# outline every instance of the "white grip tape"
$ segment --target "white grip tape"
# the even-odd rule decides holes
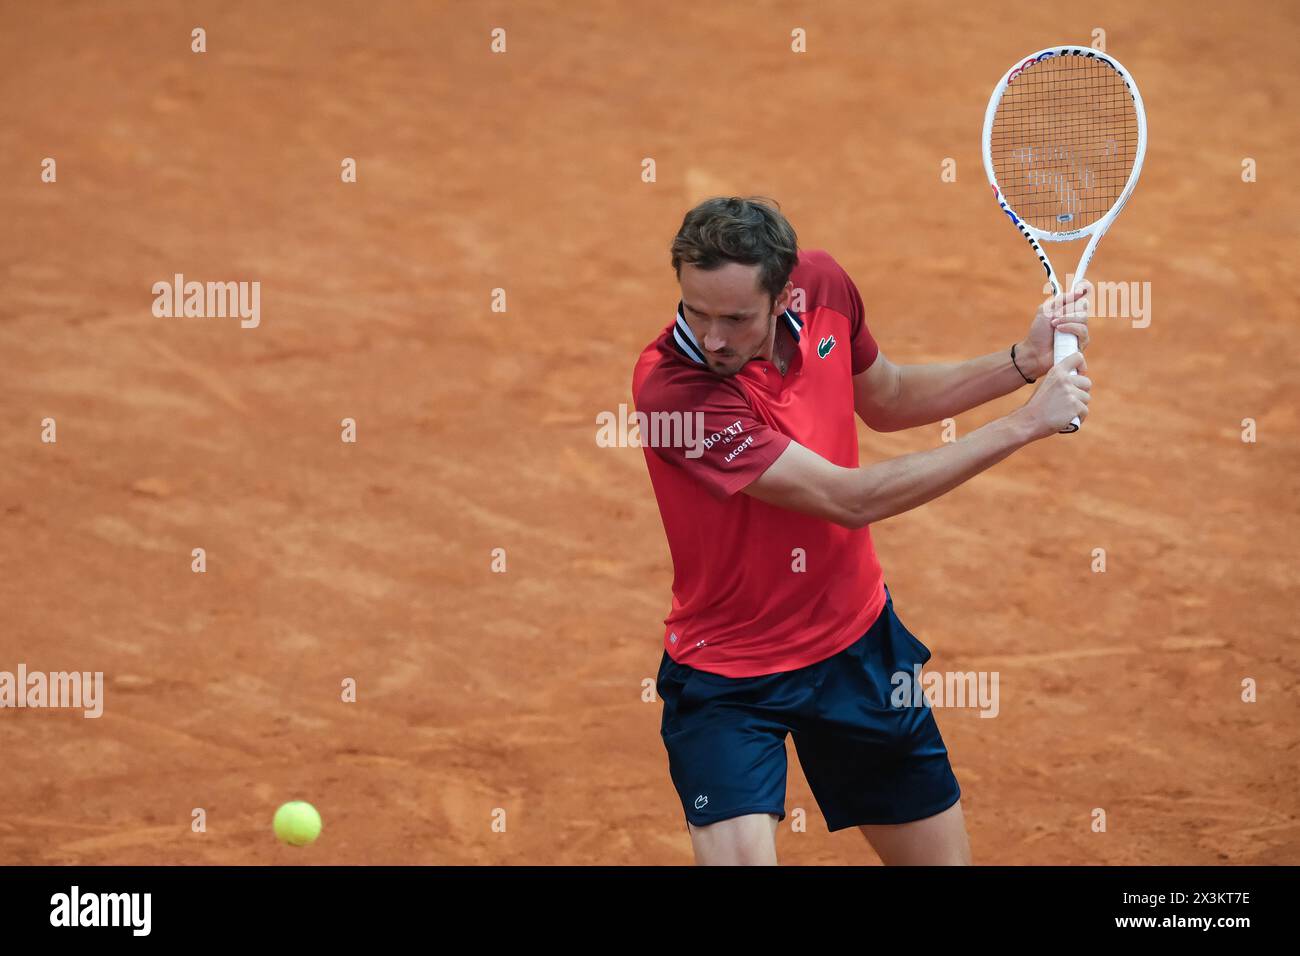
[[[1054,333],[1053,348],[1053,365],[1057,364],[1079,350],[1077,336],[1071,333],[1063,333],[1058,331]],[[1082,423],[1077,416],[1071,422],[1071,427],[1067,431],[1077,430]],[[1073,376],[1078,374],[1078,369],[1073,369],[1068,373]]]
[[[1059,364],[1064,359],[1078,351],[1078,337],[1072,333],[1054,332],[1053,365]],[[1077,374],[1077,370],[1073,370],[1071,374]]]

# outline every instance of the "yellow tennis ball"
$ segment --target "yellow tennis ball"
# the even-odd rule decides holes
[[[282,842],[291,846],[305,846],[315,841],[321,832],[322,822],[318,811],[309,803],[301,801],[291,801],[280,806],[274,815],[273,826],[276,837]]]

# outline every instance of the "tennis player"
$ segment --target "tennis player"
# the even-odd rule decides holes
[[[673,598],[656,685],[663,704],[661,732],[698,864],[776,864],[775,831],[785,815],[786,737],[792,734],[799,759],[829,831],[858,827],[885,864],[970,864],[970,852],[956,779],[930,706],[893,706],[893,677],[929,660],[931,652],[898,620],[868,526],[924,504],[1088,412],[1091,385],[1080,353],[1051,366],[1054,328],[1088,341],[1086,286],[1040,305],[1024,339],[1008,350],[953,364],[896,365],[884,355],[868,327],[858,289],[826,251],[798,250],[796,232],[770,199],[713,198],[688,211],[670,249],[682,294],[673,320],[641,354],[633,374],[636,410],[659,422],[703,421],[702,435],[684,427],[680,442],[641,440],[674,565]],[[1024,406],[941,447],[860,467],[854,414],[873,430],[890,431],[941,421],[1040,379]]]

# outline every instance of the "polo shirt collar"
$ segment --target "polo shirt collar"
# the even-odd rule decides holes
[[[696,364],[706,365],[703,355],[703,350],[684,318],[683,307],[679,299],[671,339],[677,351]],[[799,342],[803,321],[792,311],[787,308],[782,317],[795,341]]]

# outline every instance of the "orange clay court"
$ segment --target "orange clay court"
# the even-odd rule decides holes
[[[1008,347],[1041,301],[1042,269],[991,198],[980,163],[980,124],[992,85],[1016,58],[1057,41],[1090,44],[1095,27],[1142,86],[1151,140],[1139,188],[1097,253],[1090,280],[1149,283],[1149,326],[1098,315],[1087,357],[1096,397],[1081,433],[1038,442],[943,498],[872,528],[898,612],[934,652],[931,670],[999,672],[1001,711],[936,710],[958,779],[977,864],[1275,864],[1300,862],[1297,624],[1297,263],[1295,6],[1278,0],[1240,8],[1198,3],[1049,3],[980,10],[973,4],[728,4],[406,3],[13,5],[0,44],[6,79],[0,118],[2,441],[0,669],[103,671],[103,717],[50,709],[0,710],[0,863],[687,864],[693,859],[659,735],[660,702],[641,698],[660,658],[672,569],[641,449],[597,447],[596,415],[628,402],[636,354],[667,322],[679,295],[666,251],[686,209],[711,194],[775,197],[808,248],[830,249],[859,285],[873,334],[896,362],[956,361]],[[778,846],[783,864],[878,863],[860,835],[828,832],[794,759]],[[153,316],[153,282],[260,281],[261,322]],[[319,842],[293,850],[272,838],[271,814],[286,799],[311,800],[325,821]],[[940,426],[880,435],[859,425],[863,464],[938,445]],[[1026,401],[1028,388],[957,419],[962,433]],[[193,28],[206,30],[207,53],[190,52]],[[490,52],[495,27],[506,29],[507,52]],[[357,422],[357,442],[340,441],[342,419]],[[206,549],[207,572],[191,571],[192,549]],[[57,182],[41,182],[44,158],[57,160]],[[791,52],[793,29],[806,30],[807,53]],[[1064,274],[1079,252],[1051,250]]]

